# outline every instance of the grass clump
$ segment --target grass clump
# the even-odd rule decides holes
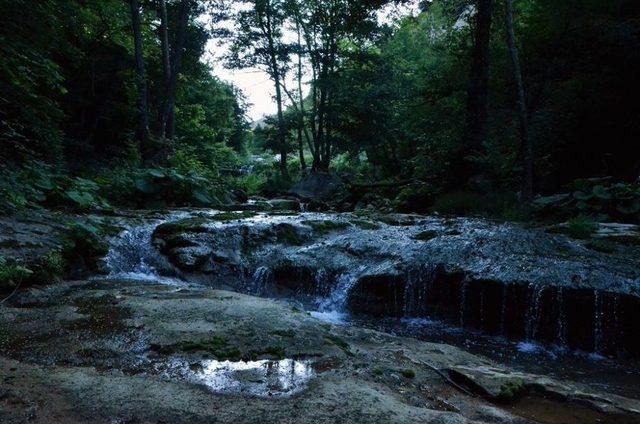
[[[405,369],[401,371],[401,375],[404,377],[408,379],[412,379],[416,377],[416,372],[412,369]]]
[[[574,238],[581,239],[589,239],[598,229],[598,224],[589,218],[581,216],[581,217],[574,218],[568,221],[566,230],[568,235]]]

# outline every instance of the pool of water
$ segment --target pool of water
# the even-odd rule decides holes
[[[225,394],[241,394],[259,397],[283,397],[292,395],[305,389],[310,381],[314,376],[315,372],[308,361],[299,361],[291,359],[247,361],[226,361],[210,360],[188,361],[184,359],[174,358],[167,364],[160,366],[163,375],[173,378],[177,377],[193,383],[203,385],[213,392]]]

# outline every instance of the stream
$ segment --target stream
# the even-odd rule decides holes
[[[595,291],[594,343],[592,351],[570,348],[563,344],[566,323],[561,319],[556,330],[557,338],[553,343],[535,340],[546,310],[540,306],[544,296],[548,296],[542,286],[532,285],[526,313],[531,319],[525,323],[523,337],[506,337],[500,334],[489,334],[465,323],[467,311],[465,296],[470,296],[463,281],[461,298],[460,317],[452,320],[430,315],[430,309],[424,307],[430,292],[426,288],[437,270],[433,267],[422,271],[404,287],[404,299],[400,314],[374,314],[351,310],[350,300],[362,276],[378,265],[380,258],[353,264],[350,272],[336,273],[322,267],[315,269],[312,278],[313,290],[281,290],[277,282],[283,279],[267,260],[260,267],[255,263],[244,263],[236,283],[217,277],[204,278],[196,273],[182,271],[153,245],[153,231],[161,224],[191,217],[195,214],[181,211],[163,218],[130,225],[117,237],[113,239],[105,263],[110,272],[107,280],[132,280],[141,282],[157,281],[173,286],[201,284],[257,296],[285,299],[320,320],[339,326],[358,326],[431,342],[448,344],[487,358],[519,371],[549,376],[561,380],[570,380],[584,384],[598,390],[640,399],[640,364],[637,359],[622,356],[614,357],[602,353],[597,343],[603,343],[603,301]],[[248,226],[280,225],[284,222],[309,220],[336,219],[336,215],[302,213],[294,218],[278,216],[271,217],[262,215],[242,220]],[[387,233],[375,235],[382,240],[388,237],[396,237],[405,227],[389,227]],[[214,223],[221,234],[230,229],[230,223]],[[215,216],[215,211],[198,211],[197,216]],[[480,309],[496,306],[485,306],[485,293],[479,297]],[[283,252],[276,252],[277,247],[270,247],[269,255]],[[286,278],[297,279],[294,271]],[[310,248],[303,246],[294,248],[302,251]],[[505,310],[501,310],[501,317],[504,322]],[[338,216],[338,223],[347,218]],[[214,379],[207,384],[218,384]],[[299,275],[301,280],[309,277]],[[479,329],[486,324],[481,321]]]

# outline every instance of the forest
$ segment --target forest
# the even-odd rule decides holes
[[[381,422],[640,423],[640,105],[640,1],[629,0],[0,0],[0,422],[217,422],[260,423]]]
[[[1,205],[5,213],[33,206],[87,209],[126,205],[136,198],[139,206],[152,206],[168,195],[174,205],[211,205],[230,202],[247,195],[282,194],[310,172],[330,170],[352,184],[383,183],[394,189],[373,191],[379,202],[407,211],[454,208],[463,213],[513,214],[536,197],[598,187],[630,201],[613,207],[632,221],[640,209],[636,183],[640,168],[634,143],[640,134],[634,95],[638,90],[638,7],[633,1],[529,1],[501,2],[437,1],[420,3],[420,13],[381,21],[376,13],[391,2],[275,1],[239,2],[233,7],[217,2],[140,1],[127,8],[119,0],[85,1],[2,2],[2,50]],[[258,67],[271,78],[277,113],[251,125],[243,92],[213,76],[205,54],[209,39],[230,43],[222,60],[227,68]],[[258,155],[278,156],[253,175],[242,178],[240,170]],[[592,209],[573,208],[570,214],[592,214]],[[489,210],[478,212],[479,202]]]

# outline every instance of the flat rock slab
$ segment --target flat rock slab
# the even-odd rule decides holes
[[[362,422],[400,423],[427,422],[452,423],[500,422],[511,423],[529,422],[478,396],[468,396],[442,377],[449,370],[469,370],[467,378],[488,392],[504,384],[504,376],[510,373],[492,362],[447,345],[428,343],[355,327],[332,326],[318,320],[289,303],[194,286],[175,286],[125,281],[79,281],[20,293],[11,304],[0,309],[0,422],[142,422],[305,423]],[[292,373],[305,372],[299,387],[288,396],[271,396],[267,393],[222,391],[201,378],[208,365],[218,361],[226,364],[277,363],[287,359],[310,368],[292,368]],[[630,412],[639,410],[637,401],[584,391],[590,399],[580,399],[596,409],[604,401],[610,406],[606,413],[632,420]],[[224,374],[226,385],[260,385],[266,377],[260,373]],[[546,379],[543,387],[559,393],[555,386],[578,393],[581,387]],[[187,365],[175,373],[176,363]],[[266,373],[278,371],[268,367]]]

